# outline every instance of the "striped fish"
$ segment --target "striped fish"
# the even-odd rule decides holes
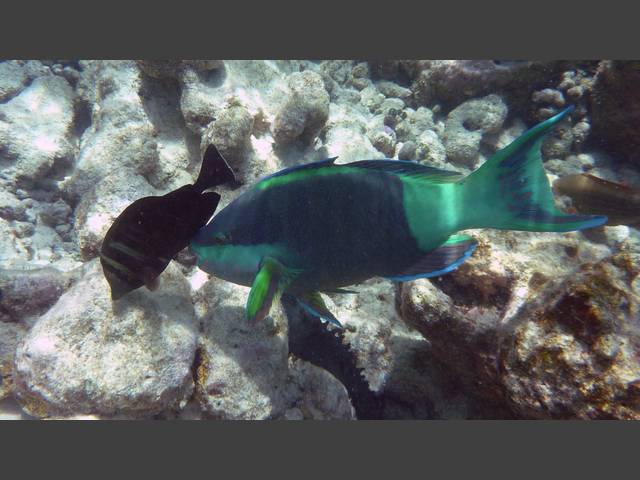
[[[211,218],[218,204],[220,197],[217,193],[211,192],[202,193],[207,189],[235,179],[232,171],[216,148],[212,144],[206,151],[197,181],[193,184],[186,185],[165,195],[144,197],[132,203],[117,217],[105,236],[100,251],[100,259],[104,274],[110,286],[112,299],[117,300],[127,293],[144,285],[153,290],[157,287],[157,278],[176,254],[186,247],[193,236]]]

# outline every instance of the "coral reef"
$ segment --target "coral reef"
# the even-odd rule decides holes
[[[250,138],[253,130],[254,119],[246,108],[241,104],[234,104],[232,103],[220,111],[216,119],[207,126],[202,136],[201,149],[203,153],[210,144],[215,145],[234,171],[241,175],[246,167],[245,163],[251,146]]]
[[[149,416],[180,407],[190,396],[193,389],[191,369],[197,343],[197,325],[189,295],[189,285],[177,267],[170,265],[161,278],[161,288],[154,293],[139,289],[117,303],[111,301],[108,286],[97,261],[93,261],[84,277],[66,293],[48,312],[44,314],[19,343],[16,352],[14,378],[17,397],[23,409],[33,416],[42,417],[78,414]]]
[[[624,404],[629,393],[626,386],[638,377],[638,357],[633,353],[637,342],[638,297],[633,291],[632,283],[638,274],[638,243],[626,239],[623,252],[612,257],[606,247],[580,243],[568,236],[552,240],[547,233],[540,238],[515,243],[519,236],[523,241],[532,234],[508,232],[502,240],[494,233],[481,235],[477,254],[454,273],[432,281],[420,280],[402,285],[399,300],[401,317],[423,333],[430,342],[433,356],[456,372],[468,392],[518,418],[630,418],[638,414]],[[573,273],[565,271],[569,258],[577,266]],[[501,241],[511,246],[511,252],[503,248]],[[598,393],[592,397],[585,389]]]
[[[468,167],[473,167],[477,161],[480,149],[480,143],[485,134],[498,133],[507,115],[507,108],[504,102],[499,96],[492,94],[479,99],[470,100],[457,107],[449,113],[445,126],[445,143],[447,158],[454,163],[459,163]]]
[[[75,270],[63,272],[51,267],[26,270],[0,270],[0,322],[21,322],[28,325],[35,319],[46,312],[72,284],[76,282],[82,275],[84,267],[80,267]]]
[[[640,66],[637,61],[602,61],[599,65],[593,84],[593,90],[591,98],[593,133],[596,142],[600,143],[614,154],[620,157],[620,161],[627,162],[637,165],[637,158],[640,154],[640,139],[637,126],[640,122]]]
[[[327,120],[329,113],[329,96],[325,88],[321,76],[311,71],[290,74],[288,79],[289,95],[276,115],[273,126],[273,137],[278,146],[287,146],[297,141],[307,144],[313,140]]]
[[[204,149],[215,143],[237,173],[238,184],[217,187],[221,208],[263,176],[290,166],[334,156],[341,162],[395,157],[466,174],[533,125],[571,104],[577,108],[542,143],[548,179],[582,172],[638,187],[638,61],[551,62],[474,60],[300,61],[201,60],[75,61],[0,61],[0,402],[0,418],[193,418],[216,419],[501,418],[640,418],[639,231],[630,224],[575,233],[555,234],[480,230],[469,232],[480,244],[470,259],[450,275],[398,284],[375,278],[353,287],[357,294],[327,294],[326,304],[346,328],[340,331],[319,322],[286,299],[261,323],[251,328],[243,315],[249,289],[206,276],[187,250],[180,252],[162,275],[158,291],[140,289],[113,303],[96,257],[108,226],[129,203],[142,196],[163,194],[196,179]],[[571,211],[570,199],[557,195],[557,207]]]
[[[0,402],[13,393],[13,365],[15,352],[18,343],[25,332],[25,328],[18,324],[4,322],[0,320]]]
[[[270,316],[254,327],[248,325],[245,314],[245,306],[249,289],[211,278],[197,293],[197,305],[203,329],[195,362],[196,399],[208,417],[226,419],[274,419],[299,415],[303,418],[352,418],[351,404],[343,386],[330,375],[300,361],[288,362],[287,321],[281,308],[274,308]],[[306,389],[305,384],[315,388]]]
[[[74,92],[66,80],[57,76],[44,76],[34,79],[30,85],[6,103],[0,106],[0,149],[3,153],[3,160],[10,163],[5,170],[5,175],[13,176],[20,185],[39,183],[44,180],[59,177],[73,161],[74,145],[71,137],[72,131]]]

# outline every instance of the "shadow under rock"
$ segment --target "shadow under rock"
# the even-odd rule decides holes
[[[363,370],[357,367],[355,355],[343,341],[343,333],[339,330],[331,331],[319,320],[303,312],[294,299],[283,295],[282,304],[288,319],[289,333],[289,352],[299,358],[309,362],[328,371],[342,383],[347,390],[358,419],[382,419],[383,399],[374,392],[370,390],[367,382],[363,376]]]
[[[284,296],[282,300],[289,324],[289,351],[297,357],[325,369],[337,378],[346,388],[359,420],[366,419],[512,419],[515,415],[502,406],[477,397],[454,372],[435,358],[427,341],[394,336],[389,345],[389,349],[395,352],[393,363],[380,392],[372,391],[363,375],[363,369],[358,367],[356,355],[344,341],[342,332],[338,330],[330,331],[327,325],[303,311],[292,298]]]
[[[214,345],[221,349],[227,356],[235,361],[244,374],[248,376],[258,388],[270,401],[272,405],[277,405],[281,398],[273,396],[274,386],[269,383],[271,379],[263,375],[259,365],[266,360],[263,355],[270,351],[279,350],[279,345],[271,346],[267,349],[264,349],[251,340],[251,336],[264,337],[269,336],[263,332],[259,334],[259,330],[275,330],[274,320],[271,316],[267,317],[255,327],[250,327],[245,320],[245,309],[241,306],[217,306],[212,313],[203,318],[204,334],[207,335],[207,325],[215,325],[215,317],[224,318],[243,319],[235,323],[225,332],[224,339],[234,339],[229,342],[219,342]],[[274,342],[285,343],[285,339],[270,335]],[[247,340],[245,344],[241,344],[243,337]],[[286,362],[282,368],[286,368]]]
[[[474,394],[471,388],[452,370],[435,357],[428,342],[396,336],[389,347],[395,352],[395,361],[386,377],[384,387],[384,419],[514,419],[514,414],[502,405],[491,402]]]

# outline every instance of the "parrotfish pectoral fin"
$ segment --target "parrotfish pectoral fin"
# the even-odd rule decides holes
[[[328,322],[341,329],[343,328],[341,324],[333,314],[328,310],[320,293],[318,292],[313,292],[296,297],[296,299],[305,311],[313,316],[317,317],[324,321]]]
[[[397,275],[387,278],[393,281],[408,281],[420,278],[429,278],[443,275],[454,270],[470,257],[477,245],[476,240],[469,236],[465,235],[453,235],[440,247],[426,254],[419,262]]]
[[[266,257],[261,263],[260,267],[252,285],[250,293],[247,301],[246,310],[247,318],[250,324],[254,324],[263,319],[268,315],[273,302],[278,300],[286,288],[297,275],[299,271],[287,268],[274,258]]]
[[[600,216],[564,214],[555,207],[552,192],[542,164],[541,147],[545,134],[574,108],[569,107],[558,114],[533,127],[506,147],[496,153],[476,171],[460,182],[463,186],[466,209],[466,218],[460,228],[492,228],[516,230],[562,232],[584,229],[601,225],[606,222],[606,217]]]

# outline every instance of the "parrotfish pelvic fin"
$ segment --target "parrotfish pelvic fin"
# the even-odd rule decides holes
[[[295,297],[297,301],[307,313],[308,313],[324,322],[328,322],[341,329],[343,328],[341,324],[326,306],[320,292],[313,292]]]
[[[246,310],[247,319],[252,326],[267,316],[274,301],[278,301],[282,294],[295,278],[298,275],[299,271],[287,268],[277,260],[271,257],[267,257],[262,260],[255,278],[247,301]]]

